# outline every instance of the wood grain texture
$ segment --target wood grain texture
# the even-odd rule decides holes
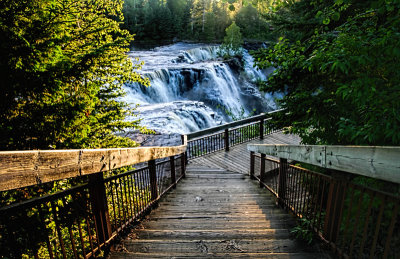
[[[388,181],[396,183],[400,183],[400,147],[365,146],[345,146],[289,145],[282,145],[248,144],[248,150],[253,152],[262,153],[273,156],[297,161],[319,166],[325,168],[332,169]]]
[[[186,151],[186,145],[171,147],[143,147],[133,148],[99,149],[65,150],[50,150],[28,151],[0,151],[0,191],[8,190],[32,185],[42,183],[106,171],[156,159],[164,158],[180,154]]]
[[[244,174],[248,174],[250,170],[250,151],[247,150],[247,144],[286,144],[297,145],[300,143],[300,139],[298,136],[294,135],[283,134],[282,132],[278,132],[267,135],[265,135],[263,140],[256,139],[248,142],[230,147],[230,151],[226,152],[223,150],[212,153],[204,156],[189,160],[189,165],[193,167],[198,166],[203,167],[210,167],[219,168],[233,172],[238,172]],[[256,175],[258,174],[259,168],[256,173]]]
[[[193,166],[189,164],[186,176],[176,188],[161,199],[158,208],[152,211],[148,218],[140,223],[117,247],[120,247],[120,252],[114,250],[110,255],[110,259],[125,258],[208,258],[212,257],[229,258],[243,257],[244,258],[330,258],[329,253],[316,244],[309,246],[292,238],[289,231],[295,224],[295,218],[276,206],[274,197],[267,191],[258,187],[257,181],[251,181],[248,176],[216,168]]]
[[[148,147],[113,149],[93,149],[71,150],[50,150],[28,151],[0,151],[0,191],[3,191],[58,180],[92,174],[98,172],[102,172],[155,159],[162,158],[186,152],[187,136],[183,136],[183,145],[174,147]],[[196,163],[221,166],[221,167],[232,171],[246,173],[249,169],[249,158],[243,154],[249,153],[246,149],[246,144],[231,147],[231,152],[222,151],[196,159]],[[250,143],[298,143],[299,139],[295,136],[285,136],[281,133],[274,133],[265,137],[264,141],[255,140]]]

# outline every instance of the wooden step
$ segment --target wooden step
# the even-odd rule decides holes
[[[249,230],[245,229],[236,229],[232,228],[220,230],[210,229],[188,230],[170,229],[172,228],[164,229],[140,229],[135,232],[137,239],[141,240],[146,239],[162,239],[169,240],[167,239],[181,240],[214,240],[227,239],[231,240],[234,239],[279,239],[286,239],[290,238],[290,232],[286,229],[263,229],[261,228]]]
[[[215,229],[213,230],[236,229],[247,229],[251,230],[258,229],[279,229],[284,228],[289,230],[296,225],[294,219],[286,219],[270,220],[268,221],[264,219],[253,219],[252,221],[244,220],[222,220],[204,221],[200,221],[197,219],[151,219],[145,221],[141,223],[141,227],[148,229],[163,229],[167,230],[172,229],[184,230],[188,229],[191,230]]]
[[[193,206],[207,206],[205,205],[214,206],[235,206],[235,200],[238,207],[239,206],[244,206],[273,207],[277,207],[275,201],[276,200],[260,199],[239,198],[235,197],[225,197],[220,198],[214,197],[205,197],[200,195],[184,199],[180,198],[168,199],[162,199],[159,203],[160,207],[165,205],[166,206],[173,204],[177,204],[180,206],[186,206],[184,205]]]
[[[241,198],[242,199],[253,200],[259,201],[268,200],[273,201],[277,199],[272,198],[264,193],[255,193],[250,191],[239,193],[241,192],[236,192],[229,190],[218,188],[213,189],[203,190],[196,190],[196,192],[192,191],[191,189],[187,190],[177,189],[167,197],[165,197],[160,201],[167,200],[171,200],[177,198],[185,199],[198,197],[216,199],[222,200],[230,198],[229,199],[234,202],[236,198],[239,202]]]
[[[136,259],[163,258],[186,259],[191,258],[195,259],[214,258],[250,258],[287,259],[327,259],[331,258],[328,254],[316,253],[309,252],[305,253],[253,253],[249,252],[235,253],[206,253],[208,254],[200,253],[184,253],[186,254],[178,253],[170,253],[172,252],[164,253],[142,253],[120,252],[113,252],[109,259]]]
[[[194,174],[196,173],[189,173],[187,174],[186,175],[186,179],[189,180],[193,180],[193,178],[197,178],[214,179],[245,179],[246,177],[246,176],[242,174],[232,173],[215,174],[207,173],[209,174],[205,173],[199,174],[200,173]]]
[[[125,240],[123,243],[124,247],[130,252],[149,253],[158,253],[162,252],[167,254],[172,253],[202,253],[205,255],[209,253],[244,253],[248,252],[253,253],[288,253],[311,252],[316,252],[313,247],[306,246],[302,243],[289,239],[277,239],[273,240],[267,239],[224,239],[206,240],[185,240],[165,239],[139,240],[141,239],[131,240]]]
[[[316,246],[309,246],[292,239],[290,231],[295,225],[295,219],[276,205],[276,197],[264,188],[260,188],[258,183],[249,179],[248,175],[235,173],[223,169],[197,167],[189,168],[185,177],[173,190],[161,199],[157,206],[128,236],[120,245],[120,249],[126,252],[113,252],[110,258],[208,258],[212,257],[229,258],[330,258]]]
[[[239,213],[235,214],[229,213],[212,213],[208,212],[206,213],[200,213],[194,214],[190,213],[184,214],[186,213],[176,214],[168,213],[152,214],[152,219],[187,219],[210,220],[230,220],[228,219],[235,220],[247,220],[251,221],[255,219],[276,220],[289,219],[293,217],[286,214],[270,215],[258,214],[255,215]]]
[[[204,200],[197,202],[192,202],[189,204],[182,204],[171,202],[163,202],[159,203],[159,210],[166,208],[172,210],[181,210],[185,209],[192,210],[198,209],[203,211],[205,207],[214,210],[219,210],[223,209],[232,210],[267,210],[271,209],[272,210],[277,209],[275,210],[283,211],[274,204],[268,203],[258,205],[258,204],[237,203],[237,204],[230,202],[223,202],[225,203],[217,202],[204,202]]]
[[[224,169],[213,168],[205,169],[198,169],[190,167],[188,167],[186,171],[189,174],[193,174],[191,173],[198,174],[241,174],[235,171],[231,171]]]
[[[165,207],[160,207],[160,209],[154,212],[151,216],[155,216],[163,214],[166,215],[176,215],[178,216],[183,215],[187,215],[189,214],[193,216],[209,216],[232,215],[236,217],[242,215],[248,215],[259,216],[264,215],[268,217],[272,216],[287,215],[285,212],[278,208],[259,209],[251,209],[244,207],[233,208],[211,207],[209,206],[193,208],[194,207],[178,208],[169,207],[163,206]]]

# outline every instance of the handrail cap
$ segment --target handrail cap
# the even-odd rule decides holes
[[[351,146],[329,145],[280,145],[258,144],[249,144],[246,148],[250,151],[266,154],[276,157],[283,158],[318,166],[329,169],[337,170],[396,183],[400,183],[400,146]]]

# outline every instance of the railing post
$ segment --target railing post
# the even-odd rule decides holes
[[[280,158],[279,161],[280,165],[279,167],[278,186],[278,202],[282,207],[285,203],[286,197],[286,190],[287,176],[288,166],[287,159]]]
[[[255,154],[252,150],[250,153],[250,179],[254,180],[255,178],[254,173],[255,175]]]
[[[181,135],[181,144],[184,145],[185,143],[185,135]],[[187,152],[186,150],[183,155],[185,156],[185,160],[187,164],[188,161],[188,157]],[[187,149],[188,151],[189,146],[187,142]]]
[[[97,234],[99,239],[99,243],[102,244],[108,241],[112,235],[111,221],[110,220],[107,202],[103,173],[99,171],[99,173],[89,175],[89,189],[90,201],[92,209],[92,212],[94,216],[96,229],[98,233]]]
[[[185,178],[186,174],[186,168],[185,164],[186,166],[186,161],[184,153],[181,155],[181,166],[182,174],[182,178]]]
[[[263,183],[265,179],[265,160],[266,156],[265,154],[261,154],[260,171],[260,187],[263,187],[264,186]]]
[[[225,138],[224,137],[225,143],[225,151],[229,151],[229,129],[225,129],[225,133],[224,136]]]
[[[176,157],[172,156],[170,158],[171,175],[171,181],[173,185],[173,188],[176,188],[176,179],[175,164],[175,158]]]
[[[260,132],[260,138],[261,140],[264,139],[264,119],[261,119],[260,122],[260,127],[259,125],[260,130],[259,134]]]
[[[331,242],[336,242],[339,233],[341,221],[343,205],[344,205],[345,195],[346,191],[345,176],[339,174],[335,175],[334,173],[335,177],[331,179],[328,192],[326,213],[325,217],[323,235],[325,239]]]
[[[155,160],[151,160],[149,161],[148,162],[149,173],[150,179],[151,199],[153,201],[157,200],[158,196],[157,176],[156,173],[156,164]]]

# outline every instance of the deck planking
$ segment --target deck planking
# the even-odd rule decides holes
[[[247,175],[250,159],[246,147],[249,142],[232,147],[230,152],[221,151],[199,158],[191,160],[188,165],[186,177],[177,186],[160,200],[158,208],[154,209],[147,218],[134,228],[130,234],[119,244],[119,248],[108,256],[113,259],[130,258],[285,258],[331,258],[329,254],[317,245],[308,246],[294,239],[290,234],[290,230],[295,224],[295,219],[277,206],[274,197],[267,190],[259,188],[258,182],[249,179]],[[281,143],[299,141],[294,137],[286,138],[280,133],[271,138],[266,138],[262,143]],[[259,143],[257,140],[251,143]]]
[[[299,137],[295,135],[289,134],[285,134],[281,132],[277,132],[264,136],[263,140],[258,139],[254,140],[230,147],[230,150],[227,152],[223,150],[209,154],[193,159],[189,160],[188,166],[197,167],[195,166],[217,168],[226,170],[232,172],[236,172],[244,174],[248,174],[250,167],[250,153],[247,149],[247,144],[283,144],[298,145],[301,141]]]

